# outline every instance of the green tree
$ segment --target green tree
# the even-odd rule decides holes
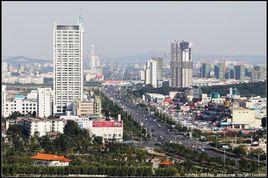
[[[19,117],[23,117],[24,115],[17,111],[13,112],[10,116],[5,119],[8,120],[10,119],[11,120],[16,120],[18,116]]]
[[[66,153],[71,152],[74,144],[73,143],[70,137],[64,134],[61,134],[60,136],[53,141],[53,145],[54,145],[56,150],[59,150],[56,152],[61,153]]]
[[[103,138],[98,136],[97,136],[95,137],[94,138],[94,142],[98,144],[99,145],[103,144],[102,143]]]
[[[243,145],[239,145],[239,146],[234,148],[233,151],[235,154],[240,155],[246,155],[247,153],[245,147]]]
[[[48,136],[46,135],[41,137],[38,139],[38,140],[40,144],[40,147],[47,153],[54,153],[55,149],[52,139]]]
[[[74,121],[68,120],[68,121],[64,128],[64,134],[65,134],[72,137],[78,136],[81,132],[81,130],[78,125],[78,123]]]
[[[248,161],[245,159],[243,158],[239,160],[239,167],[241,171],[247,171],[248,169]]]
[[[188,158],[182,165],[183,165],[184,170],[189,171],[193,169],[193,165],[192,160],[191,162]]]
[[[156,177],[157,176],[175,176],[177,173],[177,169],[172,167],[170,168],[159,168],[155,170]]]
[[[258,168],[258,163],[256,162],[252,162],[251,165],[250,171],[253,173],[257,172]]]

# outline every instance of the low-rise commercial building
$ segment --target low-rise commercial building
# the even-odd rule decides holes
[[[94,114],[94,102],[92,101],[80,101],[80,99],[77,103],[77,115],[80,116],[88,116]]]
[[[105,139],[110,140],[108,139],[113,139],[121,141],[123,141],[123,121],[116,121],[113,120],[109,121],[92,121],[92,128],[89,130],[92,135],[103,137]]]
[[[32,114],[37,112],[37,101],[32,99],[27,99],[25,96],[21,95],[16,95],[15,99],[11,101],[6,101],[5,106],[1,106],[4,107],[4,117],[8,117],[9,116],[14,112],[20,112],[22,114]]]
[[[44,136],[51,132],[54,132],[63,133],[64,128],[65,124],[66,124],[64,120],[60,119],[49,120],[45,119],[27,118],[22,118],[19,124],[22,125],[24,130],[30,135],[28,136],[35,136],[36,134],[40,137]]]
[[[232,117],[231,122],[232,120],[233,125],[237,125],[234,127],[241,128],[239,129],[243,128],[247,129],[248,128],[261,128],[261,121],[260,119],[256,119],[255,115],[255,111],[253,110],[248,109],[240,107],[238,108],[232,108],[231,111]]]
[[[106,120],[108,119],[106,118],[100,118],[92,120],[89,120],[89,118],[84,118],[77,116],[60,116],[60,119],[62,119],[66,121],[71,120],[77,122],[80,128],[87,129],[92,136],[98,136],[103,137],[103,138],[108,140],[113,139],[120,141],[123,141],[123,121],[121,120],[121,116],[119,113],[118,118],[118,120],[117,121],[112,118],[108,118],[110,120]]]

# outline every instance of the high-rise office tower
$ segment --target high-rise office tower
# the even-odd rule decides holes
[[[218,64],[219,70],[219,75],[218,79],[223,80],[225,79],[225,64],[224,63],[220,63]]]
[[[94,55],[94,45],[91,45],[91,52],[89,53],[89,57],[90,61],[89,62],[90,66],[89,68],[92,73],[102,73],[102,70],[100,58],[99,56]]]
[[[204,78],[210,78],[211,70],[211,65],[208,63],[202,63],[201,72],[201,77]]]
[[[145,78],[144,76],[145,79],[144,82],[146,84],[151,84],[151,70],[150,65],[150,61],[149,59],[146,63],[146,65],[144,69]]]
[[[152,59],[156,61],[156,66],[157,64],[156,69],[157,67],[156,71],[157,69],[157,79],[158,81],[162,81],[163,79],[163,58],[157,57],[153,57]]]
[[[157,87],[161,85],[161,81],[163,80],[163,60],[162,58],[154,57],[147,61],[144,73],[145,73],[145,84],[150,84],[154,87]]]
[[[252,68],[251,67],[247,67],[245,70],[245,76],[248,78],[252,78]]]
[[[64,113],[70,104],[79,99],[83,99],[83,36],[84,30],[83,23],[81,17],[79,17],[79,21],[77,25],[60,25],[54,24],[54,33],[53,46],[54,50],[53,52],[54,66],[54,70],[53,93],[54,91],[53,102],[54,103],[53,112],[55,114],[60,114]]]
[[[140,72],[140,80],[143,80],[144,82],[145,78],[145,72],[146,71],[142,70]]]
[[[145,84],[149,84],[153,86],[153,87],[157,87],[157,62],[154,60],[151,59],[147,61],[145,69]]]
[[[235,73],[234,66],[228,66],[227,68],[226,66],[225,78],[228,79],[235,79]]]
[[[224,67],[225,69],[224,63],[218,63],[218,64],[214,66],[214,70],[215,76],[216,78],[221,80],[225,79],[225,72]]]
[[[91,51],[89,55],[90,62],[89,60],[90,68],[91,69],[89,70],[94,71],[96,67],[96,62],[94,54],[94,45],[91,45]]]
[[[193,64],[192,59],[191,42],[181,41],[175,40],[171,45],[171,64],[170,62],[171,70],[171,87],[190,87],[192,84],[192,74]]]
[[[265,73],[266,72],[264,67],[262,66],[254,66],[252,72],[252,80],[264,80],[266,76]]]
[[[245,66],[241,65],[236,65],[235,67],[234,65],[234,69],[235,79],[238,80],[245,80]]]
[[[53,101],[52,90],[51,88],[37,88],[37,116],[42,118],[46,118],[52,115],[52,105]]]

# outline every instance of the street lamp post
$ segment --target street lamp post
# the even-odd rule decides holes
[[[225,166],[225,146],[224,148],[224,168]],[[225,142],[225,130],[224,132],[224,144]]]
[[[258,154],[258,173],[260,174],[259,166],[260,158],[260,154]]]

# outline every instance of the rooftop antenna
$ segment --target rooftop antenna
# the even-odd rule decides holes
[[[91,57],[95,56],[94,55],[94,44],[92,44],[91,47]]]
[[[83,9],[79,8],[79,20],[82,16],[82,10]]]
[[[84,19],[81,15],[81,7],[79,11],[78,24],[83,24],[84,20]]]

